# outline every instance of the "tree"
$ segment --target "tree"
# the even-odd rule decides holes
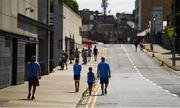
[[[171,26],[166,26],[165,31],[165,32],[167,35],[169,40],[172,41],[174,34],[174,28]]]
[[[78,14],[79,14],[79,13],[78,9],[79,11],[79,6],[76,0],[63,0],[64,3],[68,6],[75,12]]]

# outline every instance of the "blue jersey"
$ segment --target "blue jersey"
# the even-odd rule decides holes
[[[100,62],[98,65],[99,74],[100,78],[108,78],[109,76],[110,67],[108,63],[104,62]]]
[[[73,68],[74,74],[75,75],[80,75],[81,69],[81,65],[79,64],[74,64]]]
[[[92,53],[92,52],[91,48],[88,48],[88,55],[91,55]]]
[[[94,83],[95,79],[94,73],[92,72],[88,72],[87,77],[87,83]]]
[[[28,64],[28,77],[30,78],[34,77],[38,77],[40,74],[40,64],[37,62],[31,62],[29,63]]]

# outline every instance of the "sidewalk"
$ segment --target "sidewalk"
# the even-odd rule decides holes
[[[74,83],[73,76],[73,66],[72,64],[68,66],[68,70],[59,70],[59,67],[56,67],[52,73],[46,76],[43,76],[41,80],[40,81],[40,85],[37,89],[35,96],[36,99],[34,100],[27,100],[27,89],[28,85],[26,81],[24,84],[23,84],[15,86],[11,86],[3,89],[0,89],[0,108],[3,107],[51,107],[58,107],[56,108],[63,107],[76,107],[76,106],[81,98],[81,97],[83,93],[87,88],[86,77],[87,77],[88,67],[90,66],[92,67],[94,72],[96,73],[97,68],[97,64],[100,60],[101,55],[99,55],[98,60],[97,62],[94,62],[94,58],[92,56],[91,62],[86,65],[82,65],[82,70],[80,84],[80,91],[77,93],[75,93]],[[102,55],[101,51],[100,52]]]
[[[160,61],[161,64],[163,64],[176,71],[180,71],[180,55],[178,54],[176,54],[176,66],[173,66],[172,63],[172,55],[171,50],[164,49],[164,48],[157,44],[152,45],[154,46],[154,54],[156,59]],[[148,54],[151,55],[152,55],[152,51],[150,51],[150,44],[144,44],[145,48],[146,49]]]

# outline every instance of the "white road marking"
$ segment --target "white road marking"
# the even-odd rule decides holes
[[[144,77],[140,72],[134,63],[133,60],[132,60],[127,52],[127,51],[124,46],[121,46],[125,52],[133,67],[138,74],[144,79],[148,82],[156,86],[161,89],[162,89],[166,92],[171,94],[173,96],[177,97],[177,95],[176,94],[172,94],[170,91],[166,90],[165,91],[162,87],[158,86],[157,85],[157,84]]]

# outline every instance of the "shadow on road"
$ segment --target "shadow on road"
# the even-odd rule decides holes
[[[96,95],[90,95],[93,96],[104,96],[102,94],[98,94]]]
[[[78,93],[74,91],[67,91],[69,92],[65,92],[68,93]]]

